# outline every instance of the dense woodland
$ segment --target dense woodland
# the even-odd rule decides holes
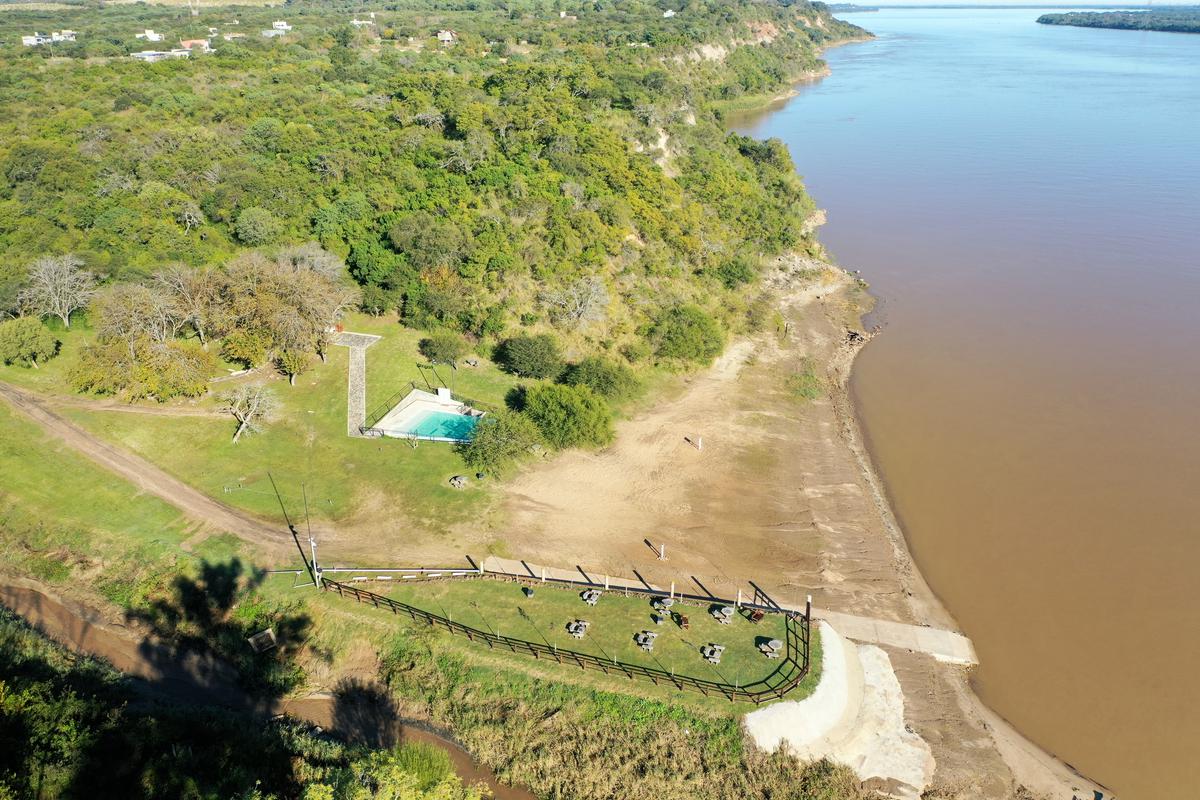
[[[210,10],[190,17],[186,8],[131,6],[52,12],[6,11],[0,26],[0,310],[51,315],[27,297],[38,259],[71,259],[96,287],[165,286],[163,275],[184,268],[229,273],[250,248],[270,259],[279,251],[313,242],[344,266],[364,310],[399,313],[407,326],[458,332],[485,343],[530,326],[556,333],[577,353],[608,351],[625,359],[705,360],[709,351],[645,346],[680,307],[725,332],[743,327],[754,295],[748,291],[767,257],[788,251],[815,252],[803,224],[813,210],[784,145],[730,135],[721,125],[720,108],[741,99],[775,92],[818,64],[818,45],[859,32],[809,3],[455,3],[417,2],[368,15],[328,4]],[[215,52],[151,65],[126,57],[149,46],[133,36],[147,27],[175,39],[213,35]],[[236,323],[210,332],[258,337],[244,363],[297,351],[297,338]],[[63,28],[77,30],[77,41],[22,48],[20,34]],[[159,345],[202,338],[194,320],[176,317]],[[286,37],[269,39],[257,34],[281,16],[295,27]],[[197,355],[184,371],[199,374],[213,366]],[[152,348],[133,349],[134,361],[153,360]],[[435,39],[441,28],[456,32],[449,47]],[[305,334],[304,351],[316,355],[321,344]],[[240,308],[226,308],[222,320],[246,317]],[[80,379],[80,389],[115,388]]]
[[[1097,12],[1093,11],[1049,14],[1042,15],[1037,21],[1042,24],[1133,30],[1147,30],[1169,32],[1200,33],[1200,6],[1182,7],[1183,6],[1136,11]]]

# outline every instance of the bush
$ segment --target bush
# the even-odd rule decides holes
[[[478,472],[494,475],[500,475],[507,469],[530,455],[543,441],[539,429],[528,417],[513,411],[502,411],[483,417],[476,426],[469,441],[460,446],[460,453],[469,467]]]
[[[612,415],[606,402],[586,386],[544,385],[530,388],[526,393],[524,413],[533,421],[547,442],[559,449],[579,446],[588,447],[597,447],[609,444],[613,440]]]
[[[639,385],[634,373],[625,365],[604,358],[592,356],[585,359],[569,367],[563,377],[563,382],[568,385],[586,387],[609,401],[618,401],[630,398],[638,391]]]
[[[278,237],[282,229],[282,223],[268,210],[258,207],[252,207],[244,210],[238,215],[235,225],[235,234],[240,241],[252,247],[268,244]]]
[[[447,331],[439,331],[420,341],[418,347],[421,354],[432,363],[440,363],[453,365],[469,351],[466,341],[458,334]]]
[[[554,378],[561,374],[565,365],[558,343],[550,334],[539,334],[532,336],[519,336],[505,340],[498,349],[496,360],[508,371],[517,375],[533,378]]]
[[[753,281],[758,274],[754,266],[747,258],[739,257],[721,264],[715,271],[716,275],[725,287],[732,290]]]
[[[114,340],[87,345],[81,352],[80,359],[70,372],[70,379],[77,391],[120,396],[129,400],[153,398],[162,403],[175,396],[198,397],[207,392],[209,380],[216,368],[216,361],[208,352],[177,342],[157,343],[142,339],[135,342],[132,352],[126,341]]]
[[[710,363],[723,349],[725,340],[724,333],[716,321],[698,307],[689,305],[667,310],[655,324],[652,330],[652,337],[656,343],[656,352],[660,357],[706,364]]]
[[[36,317],[23,317],[0,323],[0,360],[5,364],[16,363],[37,368],[39,361],[45,361],[57,354],[59,341]]]
[[[266,358],[269,345],[269,340],[267,336],[257,332],[237,331],[227,336],[223,343],[221,353],[222,357],[229,361],[240,363],[247,369],[251,369],[261,364]]]

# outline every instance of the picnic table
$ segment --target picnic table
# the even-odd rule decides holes
[[[653,650],[655,640],[658,635],[656,632],[644,630],[634,636],[635,641],[642,650],[649,652]]]
[[[582,639],[590,623],[585,620],[577,619],[566,623],[566,631],[574,638],[578,639]]]
[[[589,606],[595,606],[602,595],[601,591],[593,589],[589,589],[581,592],[580,595],[581,599]]]
[[[720,663],[723,652],[726,649],[724,645],[713,643],[709,643],[700,647],[700,651],[703,658],[710,663],[715,665]]]
[[[772,639],[759,645],[760,651],[769,659],[779,658],[784,647],[784,642],[778,639]]]
[[[734,609],[729,606],[718,606],[711,611],[712,616],[721,624],[730,624],[734,616]]]

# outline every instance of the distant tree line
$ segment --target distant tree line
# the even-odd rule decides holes
[[[1200,33],[1200,6],[1170,7],[1136,11],[1119,11],[1105,12],[1093,11],[1046,14],[1036,19],[1039,24],[1132,30],[1146,30],[1167,32]]]

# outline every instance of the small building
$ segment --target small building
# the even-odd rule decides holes
[[[189,40],[180,40],[180,45],[182,49],[191,52],[207,53],[212,52],[212,48],[208,39],[191,39]]]
[[[286,33],[292,30],[292,26],[285,21],[274,21],[272,24],[272,29],[282,31]]]
[[[240,33],[226,33],[222,35],[223,40],[228,42],[238,39],[246,38],[246,34]]]
[[[158,42],[163,41],[164,35],[156,32],[151,29],[146,29],[141,33],[135,34],[135,39],[143,39],[149,42]]]
[[[452,30],[439,30],[436,35],[439,44],[444,47],[448,47],[454,44],[457,40],[457,33]]]
[[[369,20],[364,20],[352,19],[350,22],[351,25],[357,28],[373,25],[373,21]]]
[[[32,35],[21,36],[22,46],[38,46],[46,44],[65,42],[72,42],[76,41],[77,32],[70,30],[63,30],[61,31],[55,31],[48,35],[44,35],[36,32]]]
[[[669,9],[663,12],[663,18],[671,18],[677,15],[673,9]]]
[[[173,49],[166,51],[158,51],[150,50],[137,52],[131,54],[131,58],[145,62],[151,63],[170,59],[187,58],[191,56],[191,51],[184,49]]]

